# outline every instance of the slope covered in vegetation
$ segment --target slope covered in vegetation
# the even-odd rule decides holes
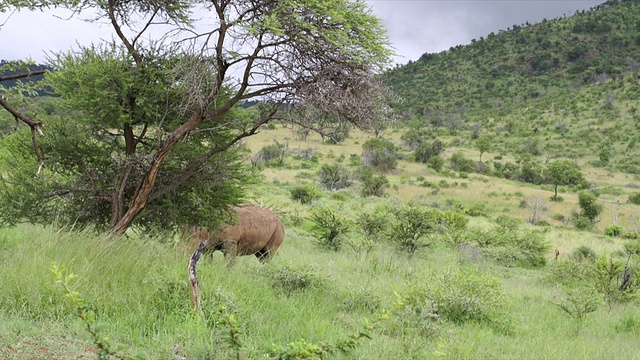
[[[537,143],[533,155],[548,155],[552,157],[587,158],[607,148],[615,168],[628,173],[638,173],[640,169],[637,162],[637,129],[640,119],[635,102],[639,95],[638,76],[640,61],[640,4],[636,1],[609,1],[588,11],[581,11],[569,17],[543,21],[538,24],[515,25],[497,34],[492,33],[465,46],[458,46],[437,54],[425,54],[417,61],[388,71],[383,77],[385,82],[394,89],[400,100],[394,106],[406,120],[418,127],[445,128],[451,132],[470,131],[473,136],[483,132],[499,136],[495,142],[502,153],[522,152],[523,137]]]

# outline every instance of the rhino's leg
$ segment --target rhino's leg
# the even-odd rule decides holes
[[[225,242],[223,246],[222,251],[224,254],[226,262],[228,266],[232,266],[235,262],[235,260],[238,254],[238,247],[237,243],[231,242]]]
[[[271,256],[270,251],[265,247],[256,252],[255,255],[259,261],[264,263],[265,262],[269,260],[270,260]]]
[[[284,229],[281,222],[278,221],[276,225],[276,229],[267,243],[264,247],[255,254],[258,259],[262,262],[269,261],[275,254],[277,250],[281,244],[284,238]]]

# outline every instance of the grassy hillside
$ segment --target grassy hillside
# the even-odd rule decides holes
[[[640,121],[636,101],[640,92],[638,77],[640,58],[640,4],[636,1],[610,1],[590,10],[569,17],[550,20],[537,24],[516,25],[496,34],[489,34],[467,46],[459,46],[438,54],[424,54],[419,60],[389,71],[383,77],[385,82],[395,90],[401,100],[394,105],[409,123],[436,132],[444,130],[469,136],[480,133],[492,134],[497,151],[506,154],[523,153],[523,143],[536,143],[541,155],[593,161],[604,147],[610,151],[610,161],[605,165],[613,169],[633,174],[639,173],[637,140]]]
[[[585,279],[573,278],[578,273],[590,274],[611,261],[618,266],[628,260],[625,245],[634,241],[561,227],[536,227],[516,221],[511,245],[489,244],[514,225],[497,225],[506,214],[510,219],[525,211],[518,204],[523,196],[542,191],[547,198],[551,192],[478,175],[461,178],[432,173],[425,167],[404,159],[389,176],[390,184],[385,197],[361,197],[361,181],[339,191],[319,191],[321,197],[305,205],[291,199],[291,190],[303,183],[319,187],[317,173],[323,164],[340,164],[354,171],[351,154],[359,154],[366,135],[356,132],[342,145],[326,145],[313,135],[305,141],[292,139],[290,130],[278,127],[253,137],[247,144],[252,155],[275,140],[289,145],[283,165],[263,168],[264,183],[253,188],[249,200],[274,209],[285,220],[286,240],[274,262],[262,266],[254,257],[242,257],[232,269],[226,267],[220,254],[200,262],[204,320],[191,309],[186,263],[189,254],[183,254],[172,236],[150,238],[138,233],[114,243],[88,231],[43,228],[27,225],[0,230],[0,281],[3,285],[0,303],[0,359],[94,358],[99,350],[50,270],[55,263],[78,276],[69,284],[84,297],[97,318],[99,332],[121,353],[152,359],[227,359],[236,357],[229,338],[229,314],[236,318],[242,358],[306,358],[293,350],[307,349],[308,344],[340,344],[362,331],[372,337],[360,339],[354,351],[343,356],[338,352],[326,358],[347,359],[391,358],[395,359],[438,358],[468,359],[508,357],[528,359],[555,358],[589,359],[596,358],[636,359],[639,330],[638,303],[632,299],[608,298],[592,286],[606,287],[608,296],[618,296],[619,274],[606,281],[591,274]],[[412,254],[392,239],[398,214],[411,202],[418,209],[454,214],[466,213],[480,203],[483,214],[465,215],[469,223],[457,230],[447,226],[431,231]],[[320,247],[310,217],[319,208],[331,208],[347,221],[348,230],[337,252]],[[389,221],[387,229],[366,236],[359,218],[378,212]],[[527,265],[525,252],[517,250],[525,239],[547,245],[539,249],[545,264]],[[595,305],[595,311],[573,316],[559,308],[574,301]],[[365,318],[372,322],[383,312],[388,317],[371,330],[364,330]],[[437,188],[420,186],[419,175],[441,185]],[[560,206],[574,204],[573,194],[562,193],[566,199]],[[316,154],[306,161],[301,150]],[[635,256],[631,266],[637,271]],[[555,261],[555,248],[561,253]]]

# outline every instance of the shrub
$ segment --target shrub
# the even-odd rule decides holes
[[[428,136],[427,130],[420,128],[410,128],[408,131],[401,135],[401,139],[411,150],[415,150],[423,144]]]
[[[499,232],[513,232],[517,231],[520,226],[521,222],[519,219],[513,218],[505,215],[501,215],[496,219],[496,223],[498,227]]]
[[[395,145],[391,141],[384,139],[370,138],[362,146],[363,149],[362,160],[364,164],[372,167],[379,171],[384,172],[394,169],[397,164],[397,150]]]
[[[339,216],[332,210],[326,207],[313,209],[310,219],[313,223],[312,231],[320,247],[328,250],[337,251],[342,247],[343,239],[343,235],[347,233],[349,229],[349,225],[346,219]]]
[[[504,216],[500,216],[497,220],[498,225],[490,230],[477,230],[470,234],[470,238],[476,242],[483,250],[483,253],[489,258],[504,266],[541,267],[546,264],[546,255],[551,245],[546,241],[542,232],[537,230],[522,229],[518,220]]]
[[[320,169],[318,173],[319,181],[323,188],[327,190],[336,190],[348,187],[351,185],[351,181],[349,171],[343,166],[339,164],[324,164]]]
[[[551,274],[550,278],[551,282],[569,286],[576,286],[587,281],[591,276],[589,267],[585,266],[585,263],[577,262],[572,259],[567,260],[562,260],[554,262],[551,268]]]
[[[461,152],[457,152],[451,156],[450,161],[451,169],[455,171],[462,172],[475,172],[475,165],[474,161],[465,157]]]
[[[587,190],[583,190],[578,193],[579,201],[579,205],[581,209],[580,215],[587,218],[591,224],[594,224],[597,218],[603,211],[603,206],[597,203],[597,196],[591,191]]]
[[[571,259],[575,261],[581,262],[587,260],[591,262],[595,261],[597,257],[595,251],[588,246],[586,245],[581,245],[572,251],[571,255]]]
[[[597,258],[595,254],[587,246],[572,253],[572,260],[560,261],[556,263],[556,268],[552,271],[554,275],[552,279],[557,281],[572,288],[582,287],[592,289],[592,292],[605,299],[608,303],[621,302],[625,302],[633,299],[637,299],[640,288],[640,283],[638,280],[637,264],[633,257],[627,260],[627,263],[616,259],[611,256],[601,256]],[[581,259],[587,259],[590,261],[581,261]]]
[[[632,203],[633,204],[640,205],[640,193],[632,193],[634,194],[630,194],[628,198],[628,202]]]
[[[524,254],[517,248],[510,246],[501,245],[497,246],[493,246],[485,248],[482,253],[486,258],[490,258],[496,263],[502,266],[509,267],[517,266],[520,264],[527,264],[527,260]]]
[[[358,167],[362,165],[362,161],[361,157],[356,154],[351,153],[349,159],[349,166]]]
[[[269,145],[265,145],[256,155],[252,160],[252,163],[256,166],[278,167],[283,165],[287,149],[286,145],[275,142]]]
[[[303,204],[308,204],[317,199],[321,197],[322,193],[318,188],[311,184],[300,184],[302,185],[297,185],[290,189],[290,196],[293,201],[301,202],[299,203]]]
[[[341,202],[345,202],[352,198],[352,196],[353,194],[347,191],[336,191],[338,192],[333,192],[330,196],[331,199],[336,200]]]
[[[469,221],[469,219],[461,212],[452,210],[448,210],[443,213],[440,213],[438,220],[440,227],[449,230],[453,230],[457,231],[465,229]]]
[[[441,156],[437,155],[439,156],[434,156],[429,159],[427,163],[427,166],[433,169],[438,172],[440,172],[443,168],[445,163],[444,159]]]
[[[494,162],[493,164],[494,168],[493,175],[498,177],[502,177],[506,179],[514,179],[518,178],[519,172],[519,168],[517,164],[511,163],[507,163],[503,164],[499,162]]]
[[[316,163],[318,162],[320,157],[322,154],[318,153],[316,149],[308,148],[304,149],[299,149],[295,151],[302,160],[311,162]]]
[[[448,269],[439,274],[431,274],[418,284],[410,284],[410,293],[402,298],[401,306],[421,307],[427,311],[427,318],[435,319],[439,318],[458,324],[463,324],[469,322],[474,322],[490,326],[494,330],[506,333],[510,332],[510,321],[508,316],[507,301],[498,279],[484,273],[474,266],[465,266],[455,269]]]
[[[578,287],[571,289],[565,289],[566,297],[559,302],[555,302],[553,303],[570,316],[579,321],[583,320],[587,314],[596,311],[602,303],[602,296],[598,294],[588,287]]]
[[[438,210],[429,208],[412,205],[405,206],[397,213],[395,222],[392,226],[390,232],[390,238],[396,246],[398,246],[401,250],[413,253],[417,250],[428,245],[427,238],[428,234],[434,232],[438,224]]]
[[[624,248],[625,252],[629,255],[635,255],[633,254],[640,256],[640,241],[630,241],[625,243],[624,244]]]
[[[303,291],[314,288],[319,288],[326,285],[326,280],[318,274],[316,269],[307,265],[298,266],[286,265],[281,267],[265,268],[264,273],[270,280],[273,287],[287,294],[291,294],[295,292]]]
[[[610,226],[605,229],[605,233],[607,236],[616,237],[621,236],[622,232],[622,226],[620,225],[614,225]]]
[[[529,158],[526,158],[522,160],[519,172],[517,176],[517,179],[524,182],[535,184],[542,184],[544,180],[543,171],[541,164],[533,159]]]
[[[554,220],[561,222],[566,225],[568,220],[567,219],[564,214],[554,214],[550,217]]]
[[[585,216],[583,216],[577,213],[573,213],[571,217],[571,221],[576,229],[582,230],[586,230],[591,228],[593,225],[589,218]]]
[[[360,176],[362,183],[361,194],[363,197],[374,196],[380,197],[384,195],[384,189],[389,186],[389,182],[385,175],[378,175],[374,174],[370,168],[362,168]]]
[[[430,159],[435,156],[439,156],[444,150],[444,144],[439,140],[437,139],[431,142],[424,142],[417,147],[415,151],[415,159],[417,162],[428,163]]]
[[[359,213],[356,219],[356,223],[359,227],[364,235],[371,237],[378,236],[386,231],[389,225],[389,216],[390,214],[380,209],[377,209],[371,212],[363,212]]]
[[[467,209],[465,210],[465,214],[469,216],[476,217],[487,217],[488,215],[487,203],[476,203],[471,206]]]
[[[438,321],[440,315],[436,313],[436,304],[431,299],[427,299],[424,294],[416,293],[412,293],[405,296],[397,294],[398,299],[395,304],[394,315],[392,318],[398,325],[403,335],[408,328],[414,329],[422,338],[427,339],[433,338],[439,332],[440,328]]]
[[[640,283],[637,279],[638,275],[637,271],[632,271],[630,266],[622,261],[615,259],[611,256],[607,256],[603,255],[598,258],[592,268],[592,280],[595,288],[599,293],[603,295],[609,304],[616,302],[625,302],[638,297],[637,293]]]

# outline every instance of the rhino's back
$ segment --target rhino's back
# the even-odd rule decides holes
[[[264,248],[270,242],[274,236],[283,238],[283,225],[279,217],[269,210],[253,205],[249,205],[236,208],[237,216],[235,225],[226,227],[223,231],[224,237],[237,241],[240,253],[245,254],[253,254]],[[282,232],[282,236],[278,234]]]

